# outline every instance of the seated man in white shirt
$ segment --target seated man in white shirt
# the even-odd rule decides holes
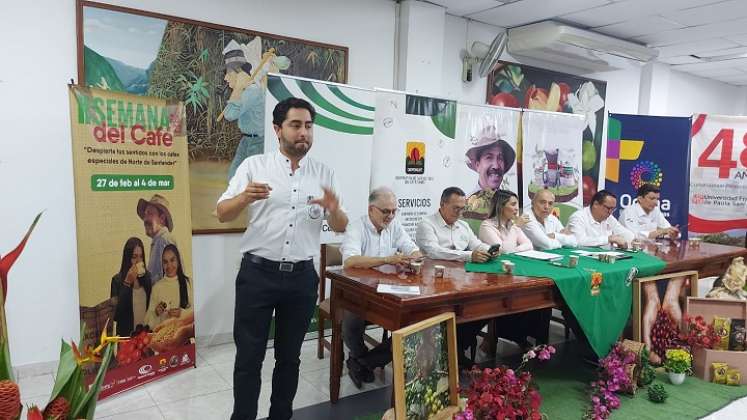
[[[488,252],[489,246],[478,239],[467,223],[459,219],[466,206],[466,200],[465,193],[458,187],[449,187],[444,190],[441,197],[439,210],[435,214],[423,218],[417,228],[416,237],[417,244],[429,258],[436,259],[465,261],[484,262],[490,258]]]
[[[388,264],[400,266],[407,264],[410,260],[423,257],[418,248],[395,217],[397,210],[397,200],[390,188],[382,187],[372,191],[369,196],[368,214],[350,223],[347,227],[341,250],[344,268],[370,268]],[[362,388],[362,382],[373,382],[374,378],[372,368],[385,366],[391,359],[391,346],[389,341],[384,342],[372,350],[368,350],[363,339],[366,324],[365,320],[347,311],[343,320],[343,339],[350,352],[347,362],[349,376],[358,389]]]
[[[621,211],[620,218],[620,223],[633,232],[641,239],[649,239],[653,240],[660,237],[665,236],[676,239],[679,234],[679,230],[677,226],[672,226],[663,215],[659,208],[660,189],[652,184],[644,184],[637,190],[637,198],[632,204]]]
[[[535,248],[541,250],[547,250],[560,248],[564,246],[571,247],[577,247],[577,240],[568,229],[565,229],[559,219],[551,213],[555,202],[555,196],[550,190],[544,189],[537,192],[532,199],[532,206],[530,212],[525,213],[529,218],[529,222],[521,227],[523,231],[530,240]]]
[[[464,191],[457,187],[449,187],[442,192],[439,209],[435,214],[423,218],[417,228],[416,241],[421,250],[430,258],[435,259],[463,261],[486,262],[491,256],[488,252],[489,246],[477,238],[475,234],[466,222],[460,219],[466,205],[466,197]],[[468,347],[476,347],[476,335],[488,321],[476,321],[457,325],[457,341],[459,348],[459,366],[469,368],[474,363],[463,354]]]
[[[626,249],[635,236],[633,232],[623,226],[612,216],[617,204],[616,196],[608,190],[601,190],[593,195],[590,206],[576,212],[569,218],[568,227],[577,240],[579,246],[600,246],[613,244]]]

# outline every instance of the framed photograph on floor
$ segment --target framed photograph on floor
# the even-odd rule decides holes
[[[632,310],[633,324],[633,340],[645,343],[649,351],[649,358],[651,363],[657,365],[661,363],[670,337],[678,332],[681,327],[685,309],[687,296],[697,296],[698,271],[686,271],[635,279],[633,286],[633,306]]]
[[[397,420],[412,419],[450,419],[458,410],[458,372],[456,338],[456,324],[454,312],[449,312],[425,320],[393,332],[392,334],[395,400],[395,412]]]

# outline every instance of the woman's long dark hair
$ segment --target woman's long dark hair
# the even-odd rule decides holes
[[[518,199],[517,194],[509,190],[504,190],[500,189],[496,190],[492,198],[491,203],[490,212],[488,216],[489,219],[496,218],[500,222],[499,216],[501,215],[504,208],[513,196]]]
[[[143,253],[143,264],[146,265],[145,254],[145,249],[141,240],[136,237],[130,237],[126,242],[124,246],[119,274],[120,282],[124,283],[128,272],[132,265],[132,258],[135,248],[140,247]],[[139,278],[140,284],[145,290],[147,298],[147,304],[149,304],[149,298],[152,285],[149,276],[143,276],[145,277]]]
[[[188,288],[189,278],[184,273],[182,267],[182,262],[180,254],[175,244],[170,244],[165,247],[163,251],[162,256],[168,251],[173,252],[176,257],[178,265],[177,268],[177,277],[179,284],[179,288],[180,308],[185,309],[189,307]],[[164,277],[165,275],[165,269],[164,271]]]
[[[121,266],[119,272],[120,279],[123,283],[126,276],[132,265],[132,259],[134,252],[135,248],[139,247],[143,252],[143,260],[145,263],[144,247],[142,242],[139,238],[135,237],[130,237],[126,242],[124,246],[122,257]]]

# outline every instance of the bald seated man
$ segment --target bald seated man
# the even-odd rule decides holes
[[[550,190],[544,189],[537,192],[534,196],[531,203],[531,211],[526,213],[530,221],[521,228],[532,243],[535,249],[544,250],[548,250],[560,248],[564,246],[569,247],[577,247],[577,241],[575,237],[569,229],[565,229],[563,225],[557,217],[552,214],[555,202],[555,196]]]

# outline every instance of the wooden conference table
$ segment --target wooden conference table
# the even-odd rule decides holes
[[[453,311],[459,323],[545,308],[561,307],[565,304],[552,279],[465,272],[463,262],[437,261],[426,259],[420,276],[409,275],[405,278],[371,269],[344,269],[328,270],[326,274],[331,281],[331,307],[333,328],[330,376],[330,396],[332,404],[338,401],[343,362],[343,348],[341,326],[344,310],[348,310],[373,323],[392,331],[441,313]],[[666,246],[649,245],[648,252],[664,260],[666,265],[661,274],[693,270],[698,271],[701,277],[721,275],[734,257],[742,256],[747,257],[747,249],[707,243],[703,243],[697,248],[691,248],[685,240]],[[420,286],[421,294],[417,296],[405,296],[376,293],[378,283]],[[435,278],[433,266],[436,262],[446,267],[444,278]]]

